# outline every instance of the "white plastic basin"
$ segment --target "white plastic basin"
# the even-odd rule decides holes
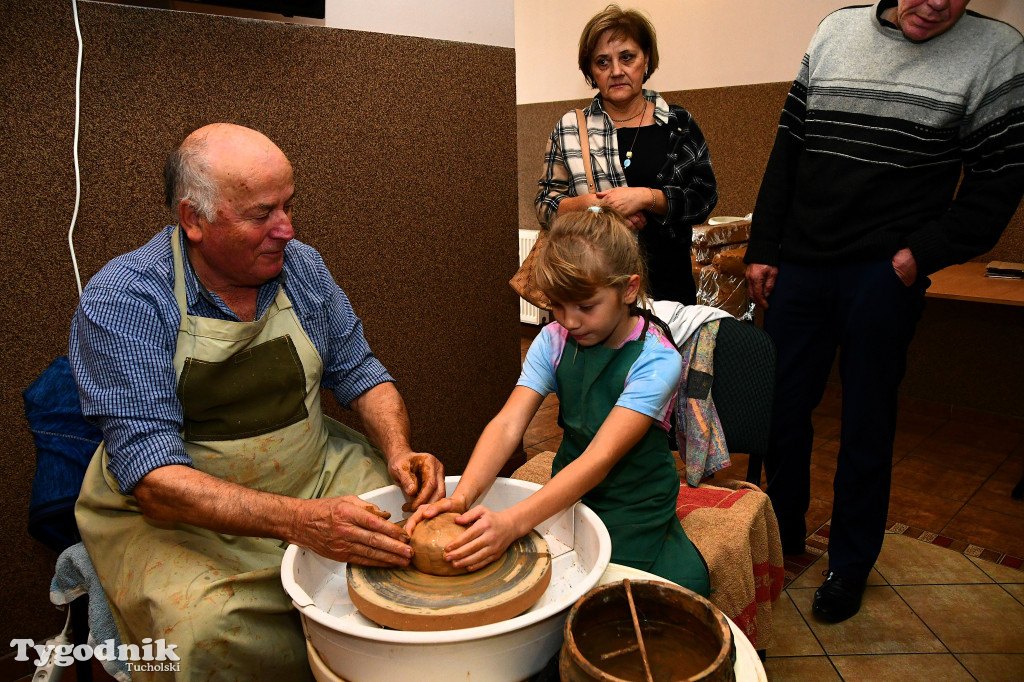
[[[553,558],[551,584],[536,604],[520,616],[487,626],[440,632],[413,632],[385,629],[360,615],[348,596],[345,563],[329,560],[301,547],[289,546],[282,562],[282,584],[300,613],[307,637],[331,671],[350,682],[370,682],[478,680],[484,682],[519,682],[540,671],[562,646],[562,627],[572,604],[598,583],[610,563],[611,543],[607,530],[596,514],[580,502],[536,527],[548,543]],[[497,511],[514,505],[541,487],[537,484],[499,477],[479,502]],[[405,498],[397,486],[389,486],[359,496],[392,514],[393,519],[401,518]],[[446,477],[447,490],[453,492],[459,477]]]

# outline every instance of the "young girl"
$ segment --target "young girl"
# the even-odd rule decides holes
[[[485,428],[457,487],[450,497],[420,508],[407,523],[409,533],[418,521],[449,510],[461,513],[456,522],[471,526],[446,548],[446,558],[456,566],[475,570],[495,560],[515,539],[580,499],[598,514],[610,532],[612,544],[611,561],[651,572],[707,596],[710,582],[704,561],[683,531],[674,511],[680,482],[666,436],[681,369],[681,357],[665,334],[636,304],[644,289],[645,269],[636,238],[623,217],[613,209],[594,207],[585,211],[568,213],[554,220],[546,247],[538,255],[535,274],[539,288],[550,298],[556,322],[545,327],[529,349],[518,384],[499,414]],[[551,480],[527,499],[501,512],[470,506],[487,487],[520,444],[525,431],[547,394],[558,393],[563,439],[553,463]]]

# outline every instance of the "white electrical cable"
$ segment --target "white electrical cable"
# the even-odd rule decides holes
[[[75,93],[75,118],[73,150],[76,192],[74,210],[68,233],[68,241],[79,297],[82,292],[82,285],[73,242],[73,234],[79,208],[81,188],[78,152],[80,109],[80,89],[83,49],[83,45],[77,10],[77,0],[71,0],[72,4],[75,28],[78,42],[78,52]]]

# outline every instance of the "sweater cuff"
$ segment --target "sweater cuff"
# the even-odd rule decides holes
[[[744,258],[744,262],[748,264],[762,264],[774,267],[778,267],[779,263],[779,255],[780,245],[775,242],[751,239],[748,245]]]
[[[923,229],[910,233],[906,238],[906,243],[914,258],[919,275],[928,276],[950,264],[947,256],[943,256],[946,250],[945,241],[939,231],[935,229],[932,224]]]

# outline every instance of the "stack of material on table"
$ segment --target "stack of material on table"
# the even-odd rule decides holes
[[[698,286],[697,303],[722,309],[742,320],[753,319],[754,306],[748,295],[745,279],[745,266],[743,259],[750,233],[750,214],[744,218],[712,218],[708,224],[694,228],[691,249],[691,263],[695,280]]]

